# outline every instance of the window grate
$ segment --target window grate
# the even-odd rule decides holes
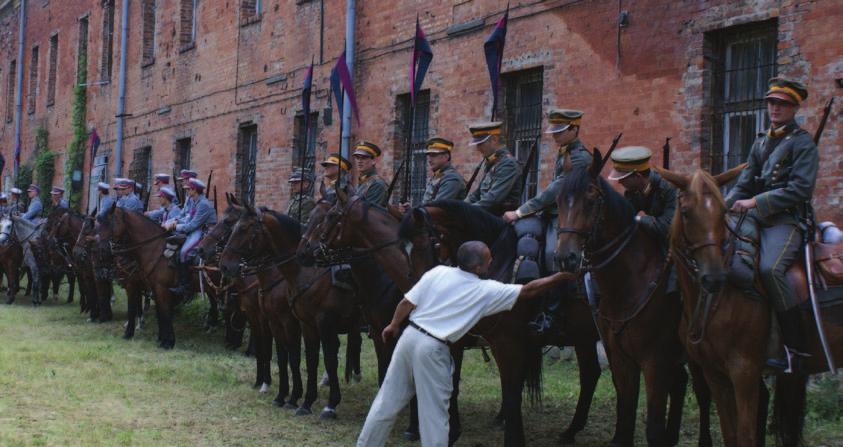
[[[39,50],[38,45],[32,48],[30,64],[30,73],[28,93],[28,113],[31,114],[35,112],[36,104],[38,81]]]
[[[197,0],[181,0],[180,15],[180,44],[183,49],[190,47],[194,44],[195,39],[197,14],[196,7]]]
[[[77,49],[77,75],[76,79],[78,84],[83,84],[87,82],[87,69],[88,47],[89,20],[88,17],[84,17],[79,20],[78,42]]]
[[[422,90],[417,94],[412,137],[410,144],[411,157],[408,167],[406,163],[404,169],[410,169],[410,188],[408,197],[413,206],[420,205],[426,188],[427,176],[426,142],[429,138],[429,120],[431,100],[429,90]],[[411,115],[409,94],[398,95],[397,101],[400,119],[396,131],[397,140],[395,145],[396,151],[394,158],[394,170],[397,170],[406,153],[407,135],[409,131],[408,125]],[[395,188],[402,197],[404,187],[403,180],[403,170]]]
[[[254,205],[255,197],[255,189],[257,146],[257,125],[249,125],[240,128],[237,174],[238,178],[237,182],[238,188],[238,194],[244,202],[250,205]]]
[[[307,148],[305,154],[304,166],[310,173],[314,173],[317,132],[318,126],[318,112],[311,113],[308,125],[309,131],[307,141]],[[292,162],[292,168],[295,169],[302,167],[302,162],[300,154],[302,153],[303,137],[305,122],[303,114],[299,114],[294,119],[294,130],[293,153],[291,158]]]
[[[50,52],[49,57],[47,99],[47,106],[51,106],[55,104],[57,71],[58,57],[58,47],[59,43],[57,34],[50,37],[49,46],[49,50]]]
[[[522,202],[537,194],[539,161],[540,155],[537,150],[530,167],[524,166],[528,160],[531,149],[541,133],[542,117],[543,75],[543,67],[531,69],[504,74],[504,90],[505,106],[504,123],[507,146],[524,168],[529,170],[522,196]]]
[[[6,122],[10,124],[13,120],[14,110],[15,86],[15,79],[17,67],[16,60],[12,60],[10,63],[10,68],[7,76],[6,115]]]
[[[130,165],[130,178],[136,182],[141,184],[142,188],[148,189],[151,182],[152,176],[151,153],[153,148],[147,146],[136,149],[134,152],[133,159]],[[140,197],[142,191],[136,191]]]
[[[142,50],[142,66],[146,66],[154,63],[154,48],[155,38],[156,16],[156,4],[155,0],[144,0],[142,9],[143,21]]]
[[[183,138],[176,141],[176,173],[184,169],[190,169],[191,161],[191,150],[192,142],[191,138]]]
[[[114,27],[114,9],[115,7],[114,0],[104,0],[102,4],[103,8],[103,22],[101,39],[102,43],[101,65],[100,80],[104,82],[110,80],[112,75],[113,59]]]

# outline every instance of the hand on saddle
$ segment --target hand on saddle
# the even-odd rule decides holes
[[[755,198],[751,198],[749,199],[745,199],[736,201],[731,208],[731,211],[738,212],[745,212],[751,209],[756,207],[757,203]]]
[[[174,221],[167,221],[169,222],[164,222],[161,226],[164,230],[168,231],[172,231],[175,230],[177,223]]]
[[[406,202],[404,203],[402,203],[398,204],[398,208],[402,214],[406,214],[407,210],[411,207],[410,203]]]
[[[519,217],[516,211],[507,211],[502,216],[504,220],[508,223],[512,223],[518,220],[520,218]]]

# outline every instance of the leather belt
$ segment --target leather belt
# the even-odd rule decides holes
[[[411,320],[410,319],[409,324],[411,326],[423,334],[428,336],[441,343],[445,344],[445,345],[450,347],[451,345],[450,341],[440,339],[421,327],[417,324]]]

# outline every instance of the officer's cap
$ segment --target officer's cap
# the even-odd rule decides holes
[[[10,189],[10,193],[19,195],[22,194],[22,190],[16,187],[14,187]]]
[[[562,132],[568,129],[572,126],[580,126],[581,120],[584,113],[578,110],[553,108],[548,113],[548,121],[549,125],[545,132],[550,134]]]
[[[169,184],[170,182],[170,175],[165,173],[159,173],[154,175],[154,182],[156,185],[159,184]]]
[[[479,122],[469,126],[469,130],[472,136],[472,139],[469,143],[470,146],[481,144],[486,141],[492,136],[501,134],[502,122],[498,121],[492,122]]]
[[[321,164],[323,167],[331,165],[338,165],[344,170],[349,170],[351,166],[348,160],[347,160],[338,153],[330,153],[326,159],[321,162]]]
[[[451,153],[454,147],[454,143],[451,141],[444,138],[438,137],[434,137],[427,140],[426,154],[430,154]]]
[[[27,189],[28,192],[33,192],[40,193],[40,189],[37,185],[31,184]]]
[[[204,191],[206,187],[206,185],[200,180],[195,178],[191,178],[186,184],[188,188],[196,190],[200,192]]]
[[[380,156],[382,152],[380,148],[376,144],[366,141],[359,141],[356,145],[352,156],[358,156],[374,158]]]
[[[641,172],[650,169],[650,160],[652,156],[652,151],[646,147],[640,146],[628,146],[619,148],[612,153],[611,157],[613,164],[613,168],[609,176],[609,180],[621,180],[631,175],[636,172]]]
[[[172,201],[176,196],[176,194],[174,190],[170,187],[169,186],[165,186],[165,187],[160,188],[158,195]]]
[[[313,182],[313,176],[308,169],[302,170],[301,168],[297,168],[292,172],[288,182],[291,183],[304,181]]]
[[[101,190],[107,191],[110,189],[110,185],[108,183],[102,182],[98,182],[97,187]]]
[[[62,195],[65,193],[65,189],[59,186],[53,186],[50,193],[52,195]]]
[[[797,81],[790,80],[780,77],[774,77],[769,80],[769,89],[765,95],[765,99],[779,99],[793,104],[798,105],[808,97],[808,91],[804,84]]]
[[[187,169],[182,169],[179,174],[179,177],[183,180],[189,179],[192,178],[197,178],[199,174],[195,171]]]

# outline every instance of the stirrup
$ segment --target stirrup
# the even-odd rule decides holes
[[[796,350],[787,346],[784,346],[784,351],[785,357],[772,358],[767,360],[766,364],[771,367],[780,370],[785,374],[791,374],[801,372],[802,359],[810,357],[810,355]]]

